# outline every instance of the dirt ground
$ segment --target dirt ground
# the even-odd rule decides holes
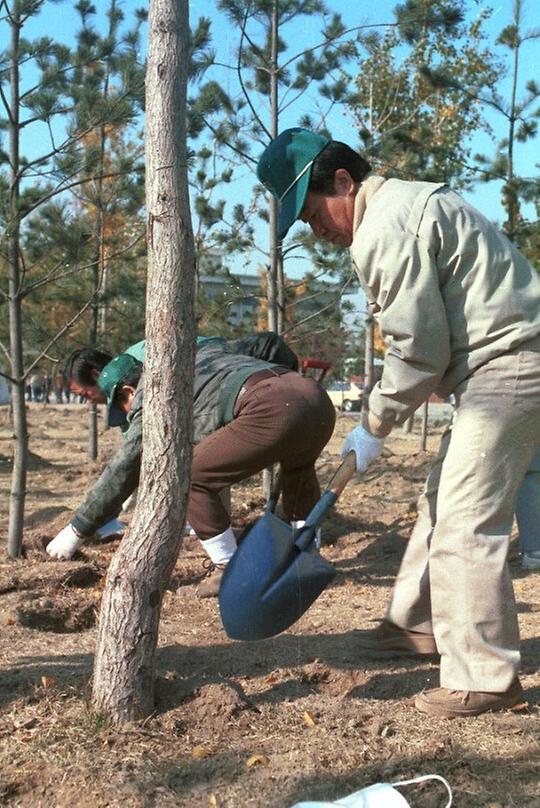
[[[203,573],[203,554],[194,539],[186,539],[164,602],[157,662],[156,713],[142,723],[115,730],[92,710],[89,699],[97,615],[107,567],[118,541],[92,542],[70,563],[49,560],[42,548],[69,520],[70,513],[121,439],[114,429],[103,434],[100,461],[94,465],[86,459],[86,407],[32,404],[29,410],[32,455],[23,559],[14,561],[0,554],[0,804],[12,806],[181,806],[185,808],[288,808],[301,799],[334,800],[377,781],[392,782],[436,771],[449,780],[457,807],[540,808],[540,673],[540,574],[521,571],[514,541],[511,559],[522,637],[522,677],[527,702],[506,713],[450,721],[426,717],[415,710],[410,700],[421,689],[439,684],[436,663],[412,658],[371,659],[355,648],[355,630],[375,626],[385,610],[399,562],[414,521],[415,503],[442,428],[433,428],[426,453],[418,450],[418,435],[398,434],[389,441],[385,457],[362,479],[352,480],[325,526],[323,553],[338,569],[335,580],[297,625],[274,639],[249,643],[230,642],[222,629],[216,600],[198,600],[194,590]],[[10,478],[10,429],[5,412],[0,409],[0,536],[5,539]],[[233,489],[234,524],[239,529],[264,508],[259,479]],[[327,481],[338,464],[340,443],[356,418],[340,416],[333,439],[319,461],[320,480]],[[446,804],[442,785],[428,784],[401,789],[414,808],[437,808]]]

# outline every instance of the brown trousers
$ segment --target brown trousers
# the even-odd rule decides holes
[[[194,448],[190,496],[187,519],[201,540],[205,540],[222,533],[230,524],[230,517],[219,496],[222,489],[249,477],[276,463],[282,464],[282,502],[286,519],[304,519],[320,497],[320,488],[313,465],[332,434],[335,422],[335,410],[325,390],[312,379],[291,371],[282,375],[265,378],[249,388],[249,382],[237,397],[233,420],[207,437]]]

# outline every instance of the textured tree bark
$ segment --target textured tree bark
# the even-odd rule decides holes
[[[188,0],[153,0],[150,4],[146,105],[146,169],[148,224],[147,346],[145,355],[142,474],[137,507],[131,527],[111,563],[103,599],[94,673],[93,700],[95,708],[106,713],[114,723],[123,723],[149,714],[153,708],[154,659],[163,594],[178,553],[187,501],[191,458],[192,391],[195,332],[194,304],[195,266],[188,193],[185,122],[188,45]]]
[[[17,557],[21,554],[28,460],[28,440],[25,395],[25,380],[24,373],[20,246],[20,214],[19,205],[20,189],[19,118],[20,114],[19,73],[19,55],[21,18],[19,6],[15,6],[10,17],[9,81],[10,87],[10,107],[7,125],[9,142],[9,178],[7,244],[9,333],[10,343],[9,355],[11,366],[12,388],[12,410],[14,437],[14,453],[10,499],[7,550],[10,557]]]

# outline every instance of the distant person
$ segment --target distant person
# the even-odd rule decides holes
[[[50,377],[48,373],[49,372],[45,372],[43,376],[43,386],[42,399],[43,403],[50,404]]]
[[[279,201],[278,237],[282,239],[296,220],[305,221],[317,238],[349,250],[359,281],[379,323],[383,338],[391,340],[380,381],[373,387],[363,422],[346,439],[343,451],[355,450],[358,470],[363,472],[382,452],[384,441],[396,424],[403,424],[434,391],[443,399],[454,393],[457,402],[452,428],[445,433],[419,503],[418,516],[397,577],[387,615],[377,629],[357,634],[355,652],[440,654],[440,685],[416,695],[415,708],[430,715],[444,717],[469,716],[512,707],[524,698],[518,674],[520,663],[518,618],[507,560],[511,528],[520,484],[540,444],[540,276],[518,249],[484,216],[443,183],[406,181],[374,175],[368,161],[346,144],[302,128],[286,129],[263,151],[257,169],[259,179]]]
[[[63,374],[60,369],[56,371],[54,378],[54,392],[55,400],[57,404],[63,404],[63,395],[64,383]]]
[[[537,451],[520,487],[516,507],[516,520],[519,532],[519,541],[521,553],[521,564],[524,569],[531,570],[540,570],[540,450]]]
[[[32,400],[37,402],[41,401],[43,390],[43,378],[40,373],[35,372],[30,378],[30,384],[31,388]]]
[[[263,333],[246,339],[227,342],[218,338],[205,339],[197,345],[195,364],[193,419],[195,444],[191,472],[191,481],[187,517],[215,568],[198,592],[201,597],[217,595],[224,568],[236,550],[236,539],[231,526],[230,515],[220,496],[224,489],[251,476],[276,463],[281,463],[283,509],[287,519],[295,522],[304,520],[320,497],[320,490],[314,463],[331,436],[335,420],[335,411],[325,391],[315,381],[296,372],[299,361],[283,340],[275,334]],[[58,558],[69,558],[99,526],[118,514],[122,505],[138,485],[142,447],[143,365],[132,356],[123,353],[104,366],[91,389],[87,387],[85,393],[90,400],[106,402],[110,426],[127,424],[126,440],[76,512],[72,521],[47,547],[47,553]],[[79,367],[88,377],[95,376],[91,368]],[[268,356],[269,362],[255,357],[256,353]]]

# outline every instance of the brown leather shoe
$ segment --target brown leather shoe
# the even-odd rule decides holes
[[[355,631],[354,642],[357,648],[379,654],[390,655],[438,655],[434,635],[402,628],[387,620],[383,620],[377,628],[364,631]]]
[[[202,598],[218,597],[222,577],[226,566],[225,564],[211,564],[208,568],[208,574],[199,585],[196,590],[197,597]]]
[[[458,691],[445,688],[430,689],[419,694],[414,701],[417,709],[430,715],[447,718],[474,716],[487,712],[508,709],[524,700],[524,691],[518,678],[516,678],[505,692]]]

